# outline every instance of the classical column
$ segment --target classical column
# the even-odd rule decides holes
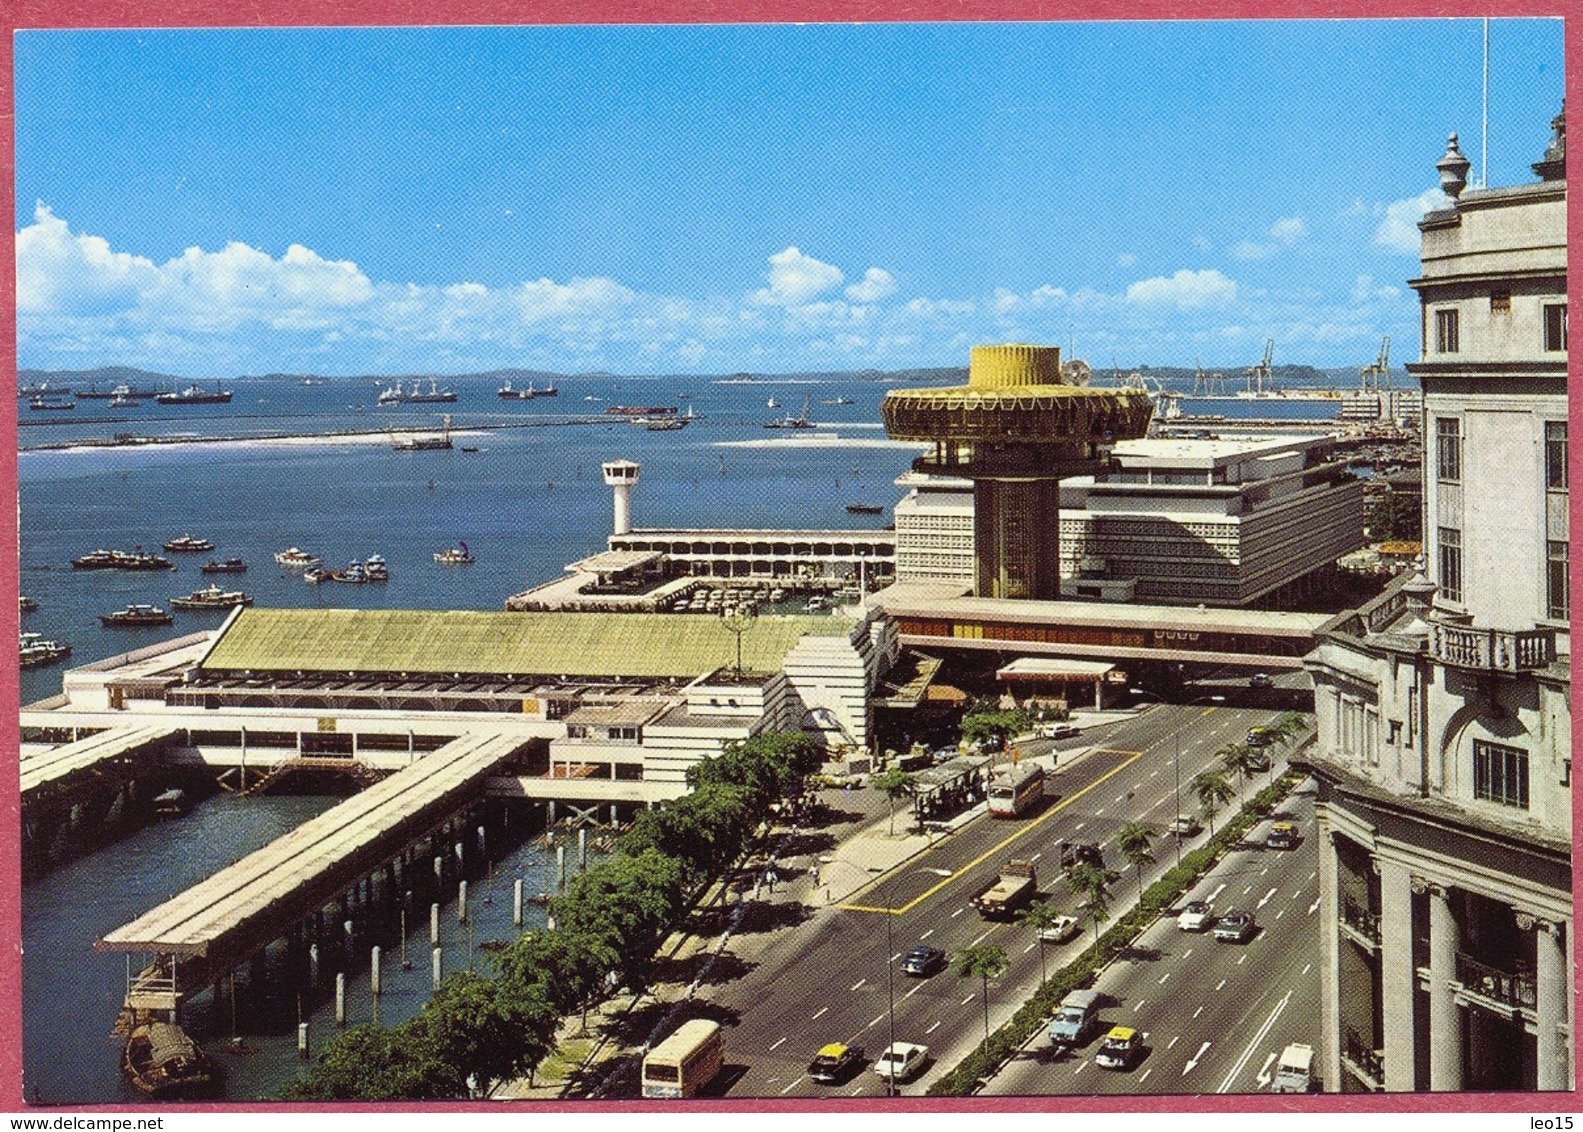
[[[1567,956],[1565,949],[1565,923],[1540,921],[1536,923],[1536,939],[1537,1089],[1542,1090],[1565,1090],[1569,1088],[1569,1069],[1572,1058],[1569,1046],[1560,1033],[1560,1027],[1567,1022],[1568,1012]]]
[[[1384,1090],[1391,1092],[1412,1092],[1415,1088],[1414,997],[1415,972],[1413,958],[1411,877],[1406,865],[1376,857],[1380,872],[1381,916],[1380,968],[1383,1023]]]
[[[1450,893],[1441,885],[1429,885],[1429,948],[1430,1088],[1436,1091],[1460,1091],[1463,1087],[1463,1029],[1461,1012],[1455,1001],[1456,954],[1460,946],[1460,932],[1450,902]]]
[[[1327,1092],[1340,1092],[1342,1074],[1340,1055],[1342,1040],[1340,1029],[1339,906],[1335,836],[1321,812],[1319,853],[1320,979],[1321,986],[1320,1007],[1321,1012],[1320,1079]]]

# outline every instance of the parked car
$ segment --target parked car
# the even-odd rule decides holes
[[[1209,928],[1214,918],[1213,906],[1205,901],[1192,901],[1186,905],[1178,917],[1178,930],[1200,932]]]
[[[1173,819],[1166,831],[1178,837],[1192,836],[1196,834],[1202,829],[1202,825],[1197,818],[1189,815],[1182,815]]]
[[[896,1042],[888,1046],[875,1061],[873,1071],[881,1077],[898,1082],[908,1080],[921,1070],[928,1056],[928,1046],[914,1043]]]
[[[851,1046],[840,1043],[831,1043],[821,1047],[807,1068],[810,1079],[820,1083],[840,1083],[857,1071],[863,1060],[863,1051],[861,1046]]]
[[[1274,687],[1274,681],[1267,673],[1255,673],[1249,680],[1248,687],[1254,689],[1269,689]]]
[[[1142,1051],[1142,1037],[1133,1027],[1115,1026],[1107,1034],[1095,1057],[1096,1064],[1103,1068],[1122,1070],[1129,1069]]]
[[[1039,736],[1046,739],[1058,740],[1078,737],[1081,733],[1079,728],[1068,723],[1057,722],[1044,724],[1039,729]]]
[[[1286,849],[1293,848],[1297,841],[1297,828],[1294,823],[1282,821],[1273,823],[1266,837],[1266,846],[1273,849]]]
[[[1218,941],[1241,943],[1247,941],[1254,933],[1256,929],[1255,917],[1251,914],[1233,909],[1226,913],[1216,921],[1213,931],[1214,939]]]
[[[943,969],[947,962],[947,956],[943,950],[922,944],[918,944],[911,948],[901,959],[901,969],[905,974],[917,977],[927,977]]]
[[[1040,930],[1038,934],[1039,940],[1046,943],[1062,943],[1070,939],[1078,933],[1080,925],[1076,917],[1068,915],[1061,915],[1048,926]]]

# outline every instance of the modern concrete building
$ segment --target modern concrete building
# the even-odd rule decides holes
[[[1117,442],[1105,472],[1061,480],[1058,552],[1062,598],[1242,607],[1276,598],[1363,544],[1363,486],[1334,455],[1331,436],[1256,435],[1200,438],[1144,438]],[[972,583],[975,545],[973,484],[967,479],[910,472],[896,481],[911,491],[894,507],[897,581]]]
[[[1322,1080],[1330,1090],[1560,1090],[1574,1087],[1572,832],[1568,544],[1566,203],[1562,117],[1535,182],[1510,188],[1466,190],[1467,163],[1453,138],[1439,165],[1451,205],[1422,220],[1422,274],[1412,282],[1423,308],[1421,360],[1407,368],[1423,383],[1426,448],[1424,474],[1426,572],[1393,583],[1380,598],[1331,622],[1306,664],[1315,685],[1318,742],[1308,763],[1318,781],[1322,955]]]

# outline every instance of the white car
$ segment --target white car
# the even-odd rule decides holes
[[[926,1045],[903,1042],[896,1042],[886,1047],[874,1063],[873,1070],[878,1076],[898,1082],[908,1080],[922,1068],[928,1056],[929,1049]]]
[[[1048,926],[1040,930],[1038,937],[1041,942],[1058,944],[1067,941],[1077,934],[1080,926],[1077,918],[1069,915],[1062,915],[1056,919]]]
[[[1040,726],[1038,734],[1043,738],[1055,740],[1074,738],[1078,737],[1081,733],[1079,728],[1073,725],[1065,723],[1050,723]]]
[[[1180,930],[1198,932],[1206,930],[1214,919],[1213,908],[1211,904],[1205,901],[1192,901],[1186,905],[1178,917],[1178,926]]]

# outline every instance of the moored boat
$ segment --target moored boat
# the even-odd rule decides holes
[[[369,580],[365,569],[362,563],[352,561],[344,570],[332,572],[329,577],[332,581],[348,584],[364,584]]]
[[[458,394],[452,390],[439,388],[435,379],[430,379],[428,391],[422,391],[419,381],[413,380],[410,391],[397,382],[380,393],[377,400],[380,405],[393,404],[451,403],[458,401]]]
[[[322,559],[294,546],[285,551],[276,553],[274,559],[278,565],[291,569],[299,569],[322,565]]]
[[[152,797],[149,803],[154,814],[164,817],[172,817],[185,816],[194,807],[191,798],[180,787],[172,787]]]
[[[72,569],[83,570],[116,569],[136,571],[159,570],[175,570],[175,565],[170,560],[161,556],[144,553],[140,549],[133,552],[98,549],[72,561]]]
[[[206,588],[194,591],[185,597],[172,598],[170,603],[175,609],[194,610],[229,609],[239,605],[246,606],[253,604],[253,597],[240,591],[223,591],[217,584],[212,584]]]
[[[100,615],[101,623],[106,627],[137,627],[167,625],[173,623],[173,615],[160,607],[144,603],[133,603],[121,610],[108,614]]]
[[[885,509],[882,505],[877,505],[853,502],[846,505],[846,511],[851,514],[866,515],[882,515]]]
[[[217,1083],[215,1068],[200,1048],[177,1024],[154,1021],[135,1026],[130,1033],[124,1052],[123,1067],[132,1084],[147,1096],[162,1100],[204,1095]]]
[[[75,409],[76,405],[75,400],[60,400],[46,396],[33,397],[29,402],[29,410],[34,411],[58,411]]]
[[[367,556],[363,564],[365,579],[370,582],[387,582],[389,578],[388,565],[385,558],[378,554]]]
[[[240,558],[233,557],[222,561],[211,558],[200,567],[200,572],[206,574],[233,573],[246,573],[248,566],[246,561]]]
[[[196,538],[187,533],[164,542],[163,547],[168,552],[186,553],[211,551],[215,548],[212,541],[202,538]]]
[[[70,644],[43,638],[41,634],[36,632],[20,632],[19,639],[20,668],[28,669],[50,664],[69,656],[72,650]]]
[[[25,595],[19,595],[19,613],[26,613],[36,611],[38,607],[37,601]]]
[[[434,553],[433,558],[435,562],[448,565],[472,564],[476,560],[468,549],[467,544],[463,541],[459,541],[457,547],[449,548],[441,552]]]
[[[303,581],[315,585],[331,579],[331,572],[321,567],[310,567],[303,572]]]
[[[174,391],[158,393],[154,398],[157,403],[163,405],[212,404],[228,404],[232,399],[234,391],[222,389],[217,381],[214,391],[210,391],[193,384],[178,392]]]

